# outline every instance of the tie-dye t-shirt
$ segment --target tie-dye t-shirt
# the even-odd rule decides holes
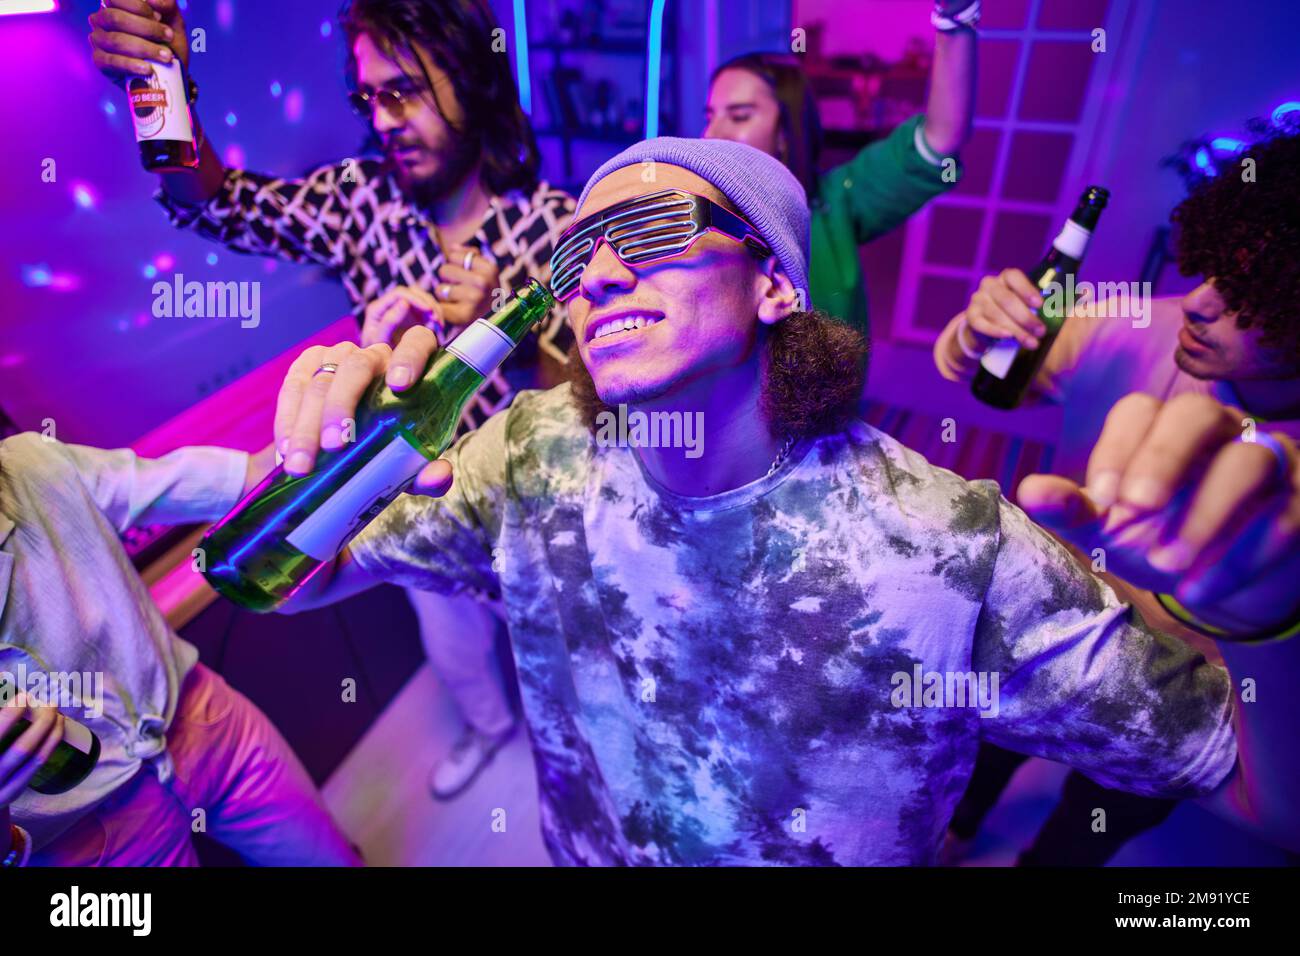
[[[597,445],[563,387],[526,394],[450,450],[455,485],[443,500],[401,496],[350,547],[362,569],[381,579],[432,590],[504,596],[525,714],[536,762],[544,841],[558,864],[927,864],[935,860],[949,817],[969,780],[978,740],[1068,763],[1108,786],[1150,795],[1189,796],[1209,792],[1227,776],[1236,759],[1228,675],[1182,643],[1148,631],[1140,618],[987,482],[965,482],[861,422],[836,435],[802,441],[774,474],[716,496],[688,499],[660,487],[643,469],[635,449]],[[966,697],[965,673],[984,681],[985,698]]]

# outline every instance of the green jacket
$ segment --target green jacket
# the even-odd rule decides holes
[[[820,195],[811,208],[811,255],[809,282],[812,305],[867,335],[868,322],[865,286],[859,256],[859,247],[896,227],[932,198],[954,187],[960,176],[960,165],[952,182],[944,182],[942,168],[927,161],[915,148],[915,130],[924,118],[918,114],[898,126],[890,135],[863,148],[854,158],[821,176]]]

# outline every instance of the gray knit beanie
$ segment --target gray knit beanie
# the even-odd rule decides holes
[[[804,189],[795,176],[777,159],[755,148],[731,140],[659,137],[634,144],[600,166],[588,181],[579,199],[580,206],[596,182],[617,169],[651,160],[677,166],[689,170],[715,186],[758,231],[773,251],[793,286],[802,292],[807,309],[812,307],[808,289],[807,266],[809,254],[810,215]]]

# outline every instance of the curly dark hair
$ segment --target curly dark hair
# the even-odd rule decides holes
[[[759,347],[764,349],[761,410],[772,435],[777,437],[821,435],[841,430],[856,415],[866,378],[869,348],[867,340],[859,333],[822,312],[796,312],[772,326],[761,325]],[[567,363],[573,398],[584,424],[595,434],[601,412],[615,412],[600,399],[575,343],[571,346]]]
[[[1254,159],[1254,181],[1245,181],[1240,164],[1198,186],[1173,210],[1179,271],[1185,275],[1210,277],[1230,310],[1239,312],[1238,327],[1261,330],[1261,344],[1283,356],[1300,357],[1300,309],[1295,305],[1300,283],[1300,131],[1274,130],[1245,150],[1240,159]]]
[[[403,51],[419,62],[413,51],[418,46],[427,51],[437,65],[447,73],[465,117],[464,125],[456,131],[476,144],[481,157],[483,181],[494,194],[501,195],[515,189],[531,192],[536,187],[541,159],[532,128],[520,105],[518,91],[507,54],[492,52],[497,25],[485,0],[344,0],[338,19],[348,40],[347,71],[349,83],[355,83],[356,65],[352,55],[352,44],[360,33],[367,33],[388,56]],[[432,88],[432,81],[420,63],[426,87]]]

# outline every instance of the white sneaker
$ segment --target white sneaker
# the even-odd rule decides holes
[[[495,735],[484,734],[471,727],[467,728],[454,745],[450,753],[433,767],[429,780],[429,786],[433,796],[441,800],[447,800],[457,795],[469,786],[484,767],[488,765],[497,751],[514,735],[518,725],[514,723],[504,731]]]

